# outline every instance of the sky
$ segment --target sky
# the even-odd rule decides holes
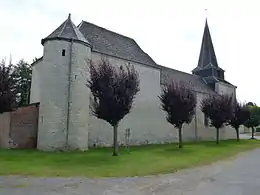
[[[206,16],[207,18],[219,66],[225,70],[225,76],[226,80],[237,86],[237,97],[240,101],[245,102],[252,101],[260,105],[260,90],[258,93],[258,80],[260,66],[260,62],[259,58],[260,54],[260,14],[257,0],[184,0],[98,0],[0,0],[0,58],[6,58],[8,61],[11,55],[13,64],[22,58],[31,63],[33,58],[42,56],[43,50],[41,43],[41,39],[46,37],[60,25],[67,17],[70,12],[73,22],[77,25],[83,20],[90,22],[108,29],[135,39],[139,46],[155,60],[158,64],[186,72],[191,73],[191,70],[197,66]]]

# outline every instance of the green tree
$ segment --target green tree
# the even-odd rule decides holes
[[[32,74],[32,70],[31,65],[30,65],[22,59],[14,66],[13,75],[15,82],[16,103],[16,106],[20,106],[25,105],[29,103],[30,94],[31,78]]]
[[[250,115],[249,120],[247,120],[244,124],[247,128],[251,128],[251,131],[252,135],[251,139],[254,139],[255,127],[259,126],[260,124],[260,107],[256,106],[249,106],[248,109],[249,107]]]
[[[0,113],[11,111],[14,105],[15,99],[15,89],[14,80],[12,74],[12,64],[6,65],[4,59],[0,64]]]

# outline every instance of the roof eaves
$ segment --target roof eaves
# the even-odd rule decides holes
[[[60,37],[53,37],[51,38],[46,38],[41,40],[42,45],[46,42],[50,40],[62,40],[70,42],[73,42],[71,41],[81,43],[91,48],[92,50],[92,45],[90,43],[77,39],[70,38]]]
[[[134,40],[133,38],[127,36],[116,32],[103,27],[97,25],[93,23],[92,23],[82,20],[82,22],[77,26],[78,30],[85,22],[87,26],[87,24],[89,24],[101,29],[107,31],[111,33],[116,34],[123,37]]]
[[[32,66],[33,66],[37,63],[43,59],[43,55],[42,57],[36,59],[31,65]]]

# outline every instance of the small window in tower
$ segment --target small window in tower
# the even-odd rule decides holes
[[[63,49],[62,52],[62,56],[65,56],[65,49]]]

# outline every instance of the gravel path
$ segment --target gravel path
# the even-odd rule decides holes
[[[212,165],[185,170],[172,174],[142,177],[124,178],[85,179],[83,178],[40,178],[9,176],[0,177],[0,195],[221,195],[260,195],[260,149],[255,149],[255,150],[241,154],[236,159],[216,163]]]

